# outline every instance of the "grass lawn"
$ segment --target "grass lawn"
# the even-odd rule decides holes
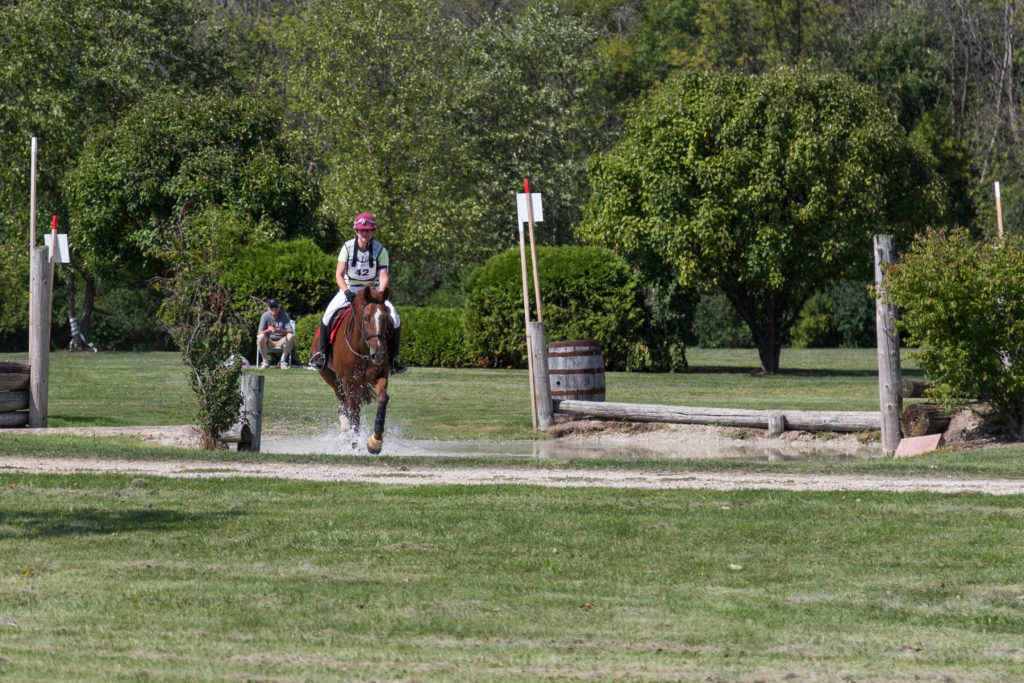
[[[938,494],[659,491],[511,486],[407,486],[232,479],[180,480],[102,475],[40,475],[0,473],[0,680],[551,680],[1012,680],[1024,678],[1024,497]],[[873,351],[783,351],[784,373],[758,378],[754,351],[689,351],[693,373],[674,375],[608,374],[608,400],[760,408],[873,409],[878,400]],[[54,354],[51,366],[51,426],[186,424],[190,397],[177,354]],[[389,426],[415,438],[531,438],[525,371],[415,369],[393,381]],[[856,462],[626,461],[487,459],[493,467],[598,468],[854,473],[1024,479],[1024,447]],[[268,371],[263,424],[280,432],[314,431],[335,420],[332,393],[312,371]],[[148,447],[131,440],[6,434],[0,438],[0,456],[228,460],[243,454]],[[416,466],[480,466],[481,459],[422,458]],[[326,457],[244,454],[247,459],[317,462]],[[332,461],[385,462],[388,458],[330,456]]]
[[[1019,551],[1024,544],[1024,501],[1019,496],[675,491],[562,490],[512,486],[389,486],[242,480],[191,481],[102,476],[2,475],[0,483],[0,678],[19,680],[163,679],[168,680],[537,680],[563,678],[602,680],[1012,680],[1024,677],[1024,585]]]
[[[782,350],[782,372],[773,376],[756,376],[759,365],[756,350],[688,350],[692,372],[675,374],[607,373],[607,401],[766,409],[876,410],[878,406],[876,353],[870,349]],[[49,411],[49,426],[186,424],[190,421],[193,397],[185,379],[185,369],[177,353],[106,353],[93,354],[58,352],[51,355]],[[531,438],[527,371],[523,370],[412,368],[409,373],[393,378],[388,418],[390,427],[399,427],[406,437],[458,440],[481,438]],[[331,390],[314,371],[295,368],[287,371],[265,370],[264,429],[312,433],[335,421],[337,405]],[[921,376],[912,364],[905,362],[906,376]],[[25,359],[25,354],[6,354],[3,359]]]

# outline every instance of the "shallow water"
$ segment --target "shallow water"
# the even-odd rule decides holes
[[[601,458],[606,459],[737,459],[759,461],[846,461],[863,460],[881,455],[879,447],[868,444],[838,445],[827,442],[773,440],[766,444],[755,440],[747,442],[731,439],[708,440],[663,439],[659,441],[648,438],[633,440],[623,437],[612,439],[569,439],[494,441],[439,441],[406,439],[385,434],[382,456],[449,457],[513,457],[555,459]],[[366,454],[366,434],[360,434],[357,447],[353,448],[347,435],[339,431],[320,436],[307,438],[263,438],[260,451],[267,453],[344,455]]]

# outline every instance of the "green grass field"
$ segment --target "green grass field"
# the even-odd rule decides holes
[[[244,479],[188,480],[107,475],[41,475],[0,473],[0,680],[460,680],[917,680],[1004,681],[1024,678],[1024,591],[1020,555],[1024,542],[1024,496],[754,491],[733,492],[343,484]],[[774,378],[755,377],[756,353],[694,350],[689,356],[696,372],[683,375],[608,375],[608,400],[756,407],[871,408],[877,394],[871,351],[785,351],[787,370]],[[190,399],[176,354],[54,354],[51,378],[51,424],[183,424]],[[390,423],[419,438],[530,438],[525,372],[415,369],[394,381]],[[1024,448],[1008,447],[989,451],[855,462],[561,461],[494,459],[494,467],[698,469],[1024,478]],[[0,462],[7,456],[228,460],[240,455],[144,446],[125,439],[5,436],[0,437]],[[265,416],[268,429],[299,433],[334,419],[331,392],[311,371],[268,371]],[[425,458],[417,466],[480,466],[481,460]],[[246,458],[317,462],[324,457],[247,454]],[[391,459],[331,456],[333,461],[395,462]]]
[[[607,401],[764,409],[875,410],[878,406],[877,368],[873,349],[783,350],[783,371],[773,376],[756,376],[759,364],[755,350],[714,350],[692,349],[688,351],[692,372],[673,374],[607,373]],[[49,426],[186,424],[189,420],[191,399],[179,353],[116,353],[82,354],[59,352],[51,355]],[[525,370],[496,370],[413,368],[409,373],[392,379],[389,424],[400,426],[409,436],[440,439],[496,438],[531,438],[528,377]],[[295,368],[287,371],[265,370],[264,429],[302,433],[319,429],[336,419],[336,402],[330,389],[314,371]],[[911,363],[905,363],[906,376],[921,376]],[[6,359],[25,359],[25,355],[9,354]]]

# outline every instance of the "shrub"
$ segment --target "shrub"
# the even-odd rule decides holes
[[[841,346],[847,348],[867,348],[876,346],[875,313],[875,301],[871,294],[871,287],[870,283],[841,279],[833,282],[825,289],[825,293],[835,304],[834,322]]]
[[[294,350],[296,362],[304,365],[308,364],[312,354],[312,344],[314,336],[318,330],[322,319],[322,313],[314,313],[294,319],[295,325]]]
[[[754,344],[749,328],[743,321],[723,293],[716,291],[702,295],[696,307],[692,329],[692,338],[698,347],[705,348],[752,348]]]
[[[640,339],[644,320],[643,293],[637,276],[619,256],[603,248],[562,246],[558,247],[539,247],[537,255],[546,335],[548,340],[594,339],[601,343],[606,365],[611,369],[626,369],[631,348]],[[526,367],[526,351],[519,249],[511,249],[493,257],[470,275],[465,286],[467,315],[466,325],[469,350],[477,363],[492,367]],[[530,281],[531,302],[535,301],[531,276]],[[536,309],[531,304],[531,317]]]
[[[837,309],[835,302],[828,296],[822,293],[816,293],[805,304],[801,310],[799,317],[791,332],[791,343],[794,348],[830,348],[838,345],[841,338],[836,325],[835,316]]]
[[[329,301],[338,291],[334,277],[337,261],[336,255],[327,254],[309,239],[299,239],[291,241],[263,244],[250,247],[220,265],[223,282],[240,307],[245,302],[247,314],[258,318],[265,309],[265,301],[271,297],[279,299],[284,311],[294,318],[318,311],[322,313]]]
[[[456,308],[429,308],[408,306],[399,311],[402,323],[402,343],[399,353],[409,364],[421,366],[442,367],[472,367],[473,359],[467,343],[465,324],[466,313],[464,309]]]
[[[1024,438],[1024,272],[1024,240],[1017,236],[1008,236],[1002,244],[972,242],[965,228],[946,232],[930,230],[917,238],[900,263],[889,269],[886,284],[886,294],[900,311],[898,326],[908,334],[908,343],[918,349],[912,353],[935,386],[930,393],[951,407],[969,396],[987,402],[995,416],[1017,439]]]

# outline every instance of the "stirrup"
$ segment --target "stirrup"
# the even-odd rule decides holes
[[[391,361],[391,374],[395,375],[405,373],[408,369],[407,364],[400,358],[397,357]]]
[[[309,364],[312,367],[318,370],[323,369],[325,365],[326,361],[326,356],[323,352],[317,351],[311,358]]]

